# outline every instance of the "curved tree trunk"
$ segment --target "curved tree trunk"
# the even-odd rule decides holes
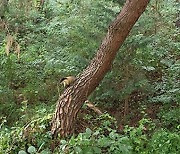
[[[74,130],[74,126],[77,114],[80,109],[87,98],[91,93],[98,85],[105,75],[110,69],[113,61],[120,47],[128,35],[133,26],[144,11],[149,1],[150,0],[127,0],[119,15],[117,17],[112,23],[109,27],[107,34],[99,48],[96,55],[92,60],[88,67],[81,73],[73,84],[73,85],[66,89],[63,94],[59,98],[56,108],[54,116],[52,122],[52,127],[51,131],[53,135],[57,136],[58,133],[60,133],[61,137],[64,137],[72,134]]]

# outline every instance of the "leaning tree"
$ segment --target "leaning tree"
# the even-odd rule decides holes
[[[133,26],[144,11],[148,4],[150,0],[127,0],[124,6],[119,14],[116,18],[111,24],[108,29],[108,31],[99,48],[96,55],[92,60],[87,68],[80,74],[72,85],[66,89],[63,93],[59,98],[56,108],[55,113],[52,120],[52,127],[51,131],[53,135],[57,136],[59,132],[62,138],[72,134],[74,130],[75,123],[78,111],[79,111],[83,104],[87,99],[87,98],[94,90],[98,85],[105,75],[110,69],[113,61],[119,49],[128,35]]]

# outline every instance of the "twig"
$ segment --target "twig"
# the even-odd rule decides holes
[[[102,115],[103,114],[100,110],[99,108],[95,107],[95,105],[87,100],[85,102],[88,107],[94,111],[99,115]]]

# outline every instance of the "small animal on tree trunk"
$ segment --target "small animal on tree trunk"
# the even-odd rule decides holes
[[[60,83],[62,83],[66,89],[68,87],[76,80],[76,77],[72,76],[67,76],[69,77],[65,77],[60,80]]]

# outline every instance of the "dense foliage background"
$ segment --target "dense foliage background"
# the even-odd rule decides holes
[[[45,0],[43,5],[40,0],[11,0],[7,3],[3,0],[0,4],[0,106],[0,153],[17,153],[22,154],[26,152],[46,154],[51,153],[53,148],[55,153],[109,153],[118,154],[139,153],[176,154],[180,153],[180,83],[180,37],[179,28],[175,24],[179,17],[179,2],[176,0],[152,0],[147,9],[140,19],[136,24],[124,44],[121,48],[114,62],[111,70],[91,96],[89,100],[95,104],[104,114],[100,116],[85,105],[84,105],[79,114],[76,129],[76,134],[66,140],[56,141],[52,141],[50,131],[50,124],[51,120],[59,94],[63,91],[63,87],[59,83],[60,78],[70,75],[76,75],[82,71],[87,66],[94,55],[107,31],[109,25],[119,12],[122,6],[124,1],[110,0],[78,0],[74,1],[68,0]]]

